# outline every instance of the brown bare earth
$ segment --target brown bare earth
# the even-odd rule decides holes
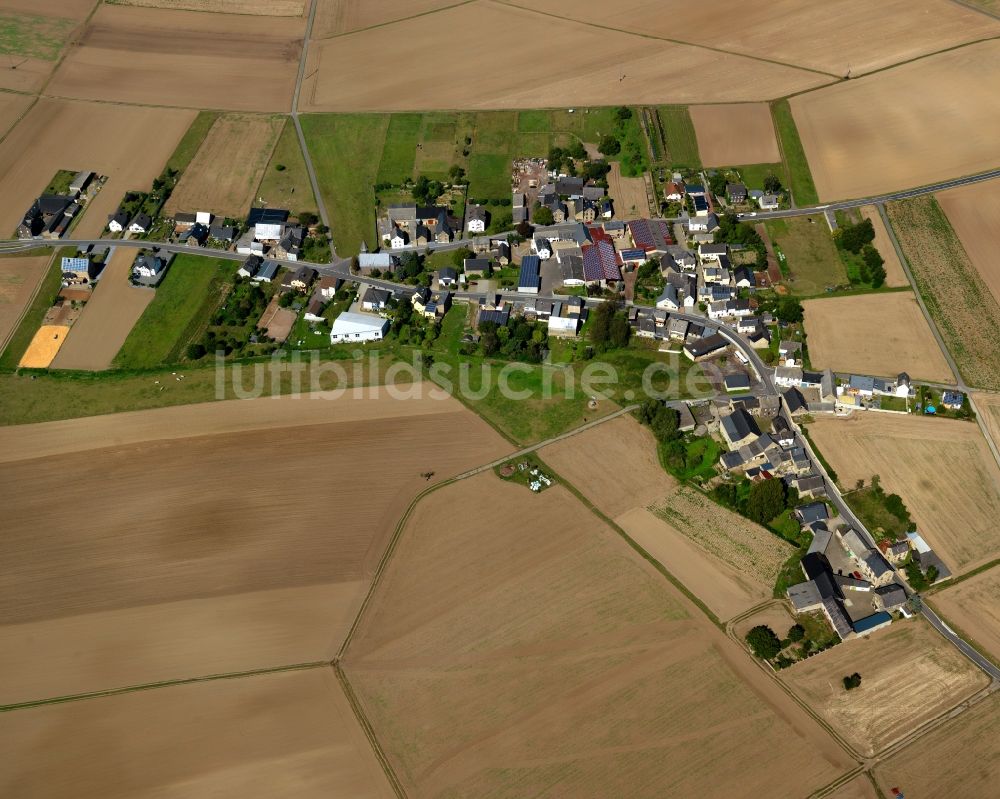
[[[991,796],[1000,782],[1000,760],[997,756],[996,743],[1000,728],[1000,694],[995,693],[947,722],[877,766],[874,771],[878,784],[887,796],[893,787],[902,788],[907,799],[937,799],[954,796]]]
[[[837,77],[852,76],[1000,33],[1000,23],[947,0],[882,0],[875,5],[865,0],[836,0],[820,3],[803,3],[798,0],[719,0],[710,4],[689,3],[684,0],[626,0],[611,5],[603,0],[577,0],[570,7],[562,0],[512,0],[520,5],[617,29],[695,43],[827,72]]]
[[[454,5],[457,0],[380,0],[376,3],[366,0],[316,0],[319,5],[312,33],[314,39],[324,38],[412,17],[442,8]]]
[[[954,377],[912,293],[908,291],[807,300],[803,302],[811,363],[818,368],[829,368],[835,371],[894,377],[905,370],[912,378],[952,383]]]
[[[935,195],[972,263],[996,300],[1000,304],[1000,265],[996,256],[1000,249],[1000,179],[984,183],[950,190]]]
[[[257,188],[278,138],[284,121],[282,117],[241,114],[226,114],[217,119],[172,194],[165,207],[167,214],[179,211],[209,211],[218,216],[237,218],[243,217],[254,202]]]
[[[132,328],[154,297],[154,289],[132,286],[127,280],[136,255],[136,249],[121,247],[114,250],[90,300],[87,304],[52,364],[53,368],[66,369],[101,370],[109,368]]]
[[[12,233],[35,197],[42,192],[59,169],[90,170],[109,177],[107,183],[89,204],[72,233],[81,238],[97,238],[106,225],[108,215],[114,211],[127,190],[148,190],[194,118],[193,111],[130,107],[42,98],[0,144],[0,227],[6,236]]]
[[[0,639],[6,644],[0,674],[0,704],[213,673],[237,671],[331,658],[350,624],[389,535],[410,499],[428,484],[421,473],[431,470],[440,479],[501,456],[510,448],[483,422],[452,399],[395,400],[383,393],[380,397],[235,401],[1,430],[1,449],[19,454],[0,466],[5,525],[0,556],[6,566],[0,580]]]
[[[7,92],[0,92],[0,138],[7,132],[27,110],[34,99],[29,96]]]
[[[285,342],[297,318],[297,313],[289,308],[280,307],[278,303],[279,295],[275,294],[258,322],[258,328],[265,331],[268,336],[278,342]]]
[[[954,586],[946,586],[946,590],[936,593],[933,598],[933,605],[952,627],[962,630],[964,635],[971,637],[995,662],[1000,661],[1000,571],[995,567],[983,573],[970,578]]]
[[[862,774],[831,793],[826,795],[826,799],[879,799],[872,782],[866,776]]]
[[[994,88],[1000,81],[1000,41],[988,41],[926,58],[893,69],[791,98],[791,107],[821,201],[873,195],[970,174],[1000,166],[994,132],[1000,124],[1000,105],[994,101]],[[961,83],[963,91],[953,91]]]
[[[720,619],[728,619],[770,597],[777,571],[793,550],[774,536],[719,506],[690,489],[682,487],[662,469],[657,459],[656,443],[650,432],[630,417],[622,417],[542,449],[541,456],[557,473],[575,487],[691,591]],[[610,471],[603,466],[609,462],[617,465]]]
[[[829,723],[863,756],[870,757],[988,685],[990,679],[921,618],[895,623],[860,640],[851,641],[780,671],[781,678],[792,690]],[[856,672],[863,678],[860,687],[848,692],[843,688],[842,677]]]
[[[271,799],[278,796],[314,797],[347,796],[363,799],[388,799],[394,795],[331,669],[320,668],[169,687],[91,700],[18,710],[5,715],[0,731],[0,743],[6,755],[0,774],[0,793],[6,796],[91,797],[106,799],[151,796],[173,799],[198,796],[238,796],[250,799]]]
[[[871,221],[875,234],[874,245],[884,260],[884,266],[886,274],[885,285],[891,287],[901,287],[909,284],[898,255],[890,239],[884,222],[875,206],[867,205],[860,208],[860,212],[863,218]]]
[[[286,111],[293,92],[305,22],[303,18],[221,14],[101,5],[81,34],[79,44],[67,55],[47,88],[48,93],[58,96],[119,102],[252,111]]]
[[[617,213],[629,218],[649,216],[649,209],[645,181],[643,177],[624,177],[621,173],[621,167],[619,161],[613,161],[607,177],[609,188],[608,193],[614,202]]]
[[[442,108],[516,108],[649,103],[728,102],[767,99],[825,84],[831,78],[811,72],[603,29],[541,15],[499,3],[478,1],[343,36],[316,41],[310,46],[300,110],[356,111],[373,110],[412,110]],[[558,46],[540,47],[537,35],[510,36],[504,40],[504,59],[507,64],[531,64],[532,74],[545,75],[545,80],[526,80],[521,69],[497,69],[495,48],[484,47],[482,37],[469,31],[544,31],[545,41],[558,42]],[[434,51],[447,52],[450,63],[461,64],[463,73],[476,79],[448,81],[447,99],[443,101],[440,81],[429,80],[412,66]],[[365,63],[365,80],[345,80],[362,63]]]
[[[1000,555],[1000,533],[995,522],[1000,516],[1000,472],[977,425],[973,423],[946,419],[931,419],[918,416],[858,412],[846,420],[827,417],[818,418],[808,426],[812,439],[837,473],[841,485],[851,486],[859,479],[867,480],[879,474],[884,490],[901,495],[921,535],[956,575],[974,568]]]
[[[750,795],[804,795],[830,781],[851,762],[821,729],[663,577],[560,485],[534,496],[526,488],[485,473],[432,493],[417,505],[342,663],[404,790],[414,795],[529,796],[553,792],[572,797]],[[503,508],[503,513],[453,513],[456,507],[483,508]]]
[[[113,4],[168,9],[269,16],[302,16],[307,0],[107,0]]]
[[[702,162],[706,167],[769,163],[774,163],[781,160],[769,106],[764,103],[755,104],[743,103],[728,105],[697,105],[690,107],[689,111],[695,130]]]
[[[0,351],[16,327],[25,309],[30,303],[51,261],[50,255],[32,257],[0,259]]]

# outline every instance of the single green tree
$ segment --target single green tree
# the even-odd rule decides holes
[[[537,204],[536,205],[533,211],[533,220],[536,224],[544,226],[551,225],[554,223],[554,219],[553,214],[550,208]]]
[[[859,673],[856,672],[848,676],[843,677],[843,683],[845,690],[850,691],[860,686],[862,678]]]
[[[621,150],[621,142],[614,136],[609,134],[601,138],[599,145],[599,149],[601,153],[607,156],[617,155]]]
[[[757,625],[745,634],[745,640],[753,653],[758,657],[765,660],[770,660],[776,657],[781,650],[781,641],[770,627],[763,625]]]
[[[798,642],[803,640],[805,636],[805,630],[803,626],[798,624],[796,624],[789,628],[787,637],[792,642]]]
[[[752,484],[749,493],[746,510],[748,517],[761,524],[766,524],[779,515],[785,509],[785,500],[784,485],[780,479],[770,478]]]

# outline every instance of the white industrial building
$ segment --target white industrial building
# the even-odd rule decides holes
[[[331,343],[374,341],[382,340],[389,326],[389,320],[378,317],[346,311],[340,314],[333,323],[330,335]]]

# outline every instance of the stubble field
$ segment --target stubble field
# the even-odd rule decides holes
[[[356,611],[388,537],[411,498],[428,484],[421,473],[434,471],[438,479],[501,456],[509,447],[485,424],[453,400],[345,397],[336,400],[294,399],[222,402],[0,431],[0,440],[12,459],[0,465],[6,521],[0,556],[6,565],[0,580],[3,656],[1,704],[196,676],[331,659]]]
[[[0,350],[15,328],[24,311],[31,301],[39,284],[44,277],[51,259],[50,255],[32,257],[0,259]]]
[[[1000,41],[992,40],[935,55],[889,70],[794,97],[789,100],[821,202],[879,194],[979,172],[1000,165],[994,132],[1000,123],[1000,106],[995,101],[993,88],[1000,82]]]
[[[862,219],[871,220],[875,234],[874,245],[884,260],[884,266],[886,274],[885,285],[889,287],[900,287],[910,285],[895,248],[890,240],[888,232],[881,216],[875,206],[867,205],[860,208]]]
[[[682,486],[659,466],[655,438],[632,418],[620,418],[543,449],[540,455],[558,474],[572,484],[693,593],[720,619],[730,618],[771,596],[774,580],[782,563],[789,557],[793,549],[768,532],[721,507],[691,489]],[[603,467],[609,462],[617,465],[613,471]]]
[[[137,253],[133,248],[119,247],[113,252],[97,286],[52,363],[52,368],[63,369],[101,370],[109,368],[135,324],[154,298],[154,289],[132,286],[127,279]]]
[[[1000,571],[996,567],[970,578],[954,586],[946,586],[944,590],[934,594],[932,603],[934,607],[947,621],[950,625],[960,630],[982,648],[996,662],[1000,661]]]
[[[803,304],[811,365],[817,368],[829,368],[834,371],[893,377],[904,371],[916,379],[945,382],[952,382],[954,377],[920,309],[912,292],[894,292],[807,300]]]
[[[621,173],[621,165],[618,161],[611,163],[611,169],[607,177],[609,189],[608,194],[613,199],[616,213],[626,218],[645,217],[650,215],[645,182],[642,177],[624,177]]]
[[[746,794],[803,795],[830,781],[851,762],[826,734],[753,665],[739,647],[705,619],[660,574],[561,486],[536,494],[485,473],[431,494],[416,506],[342,664],[404,789],[417,795],[536,795],[547,791],[575,797]],[[504,509],[503,514],[453,514],[455,506],[482,507],[484,502]]]
[[[901,496],[922,536],[956,575],[974,568],[1000,555],[1000,535],[995,522],[1000,516],[1000,473],[977,424],[955,420],[859,412],[847,419],[819,418],[809,425],[809,433],[818,448],[837,473],[841,485],[852,486],[858,478],[868,482],[873,475],[879,475],[883,489]]]
[[[432,13],[311,44],[299,111],[419,110],[441,108],[532,108],[649,103],[725,102],[764,100],[828,83],[829,77],[769,63],[595,28],[572,21],[562,21],[503,4],[478,0]],[[559,47],[540,47],[536,35],[515,35],[505,41],[504,60],[509,64],[530,64],[533,75],[545,75],[544,81],[526,80],[520,69],[497,69],[494,49],[482,46],[481,38],[468,32],[489,30],[544,31],[546,40],[557,40]],[[463,74],[476,76],[476,80],[432,81],[412,66],[437,48],[448,53],[448,62],[462,65]],[[361,62],[366,65],[364,81],[343,79]],[[740,74],[741,81],[732,81],[732,74]]]
[[[454,0],[380,0],[376,3],[365,0],[319,0],[320,4],[318,9],[313,28],[313,39],[320,39],[412,17],[456,4]]]
[[[745,103],[729,105],[695,105],[688,108],[695,128],[701,160],[704,166],[713,167],[777,162],[781,160],[769,106],[764,103],[754,104]]]
[[[6,235],[12,233],[34,199],[42,192],[59,169],[91,170],[109,177],[107,183],[89,204],[73,232],[80,238],[97,238],[106,226],[108,215],[113,213],[125,192],[131,190],[148,190],[194,118],[192,111],[130,107],[42,98],[0,144],[0,226]]]
[[[138,796],[154,796],[166,799],[199,796],[239,796],[248,799],[270,799],[277,796],[316,797],[349,796],[361,799],[389,799],[394,796],[334,675],[328,667],[176,686],[97,699],[24,709],[7,714],[0,728],[0,744],[7,756],[0,772],[0,793],[7,796],[45,796],[54,799],[122,799]]]
[[[1000,304],[1000,264],[997,260],[997,253],[1000,249],[1000,179],[950,190],[936,194],[939,204],[959,239],[969,259],[996,300]]]
[[[561,0],[514,0],[515,4],[618,29],[696,43],[830,73],[832,77],[843,77],[850,69],[852,76],[1000,33],[1000,23],[946,0],[882,0],[876,6],[863,0],[836,0],[820,4],[802,3],[797,0],[721,0],[706,6],[677,0],[627,0],[613,5],[600,0],[576,0],[571,9]]]
[[[7,133],[27,110],[32,102],[32,98],[26,95],[4,92],[0,92],[0,137]]]
[[[79,45],[66,56],[47,88],[49,93],[57,96],[143,104],[250,111],[286,111],[294,88],[305,24],[302,18],[220,14],[133,7],[115,7],[102,4],[79,36]]]
[[[207,211],[221,217],[243,218],[256,199],[258,187],[282,129],[284,119],[280,117],[240,114],[226,114],[217,119],[175,188],[164,209],[165,213]]]
[[[302,16],[306,6],[306,0],[106,0],[112,4],[167,9],[234,14],[273,16]]]
[[[65,46],[73,41],[77,28],[94,7],[96,0],[4,0],[0,6],[0,88],[24,92],[38,92],[58,63],[59,56]]]
[[[988,685],[989,679],[925,621],[918,617],[875,632],[865,639],[849,642],[796,664],[780,672],[781,678],[792,690],[829,723],[864,757],[870,757]],[[842,678],[856,672],[863,678],[860,687],[851,691],[844,690]]]
[[[996,743],[1000,730],[1000,694],[995,693],[902,750],[874,768],[876,779],[884,794],[888,794],[894,786],[903,789],[907,799],[937,799],[950,796],[988,796],[995,792],[995,787],[1000,781],[1000,760],[997,756]]]

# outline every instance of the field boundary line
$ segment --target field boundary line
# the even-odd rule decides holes
[[[996,13],[973,2],[967,2],[967,0],[952,0],[953,3],[964,7],[972,11],[1000,20],[1000,13]]]
[[[984,650],[974,637],[968,635],[962,627],[953,623],[953,622],[942,615],[938,607],[928,599],[924,598],[922,601],[931,608],[935,615],[981,656],[991,663],[995,663],[997,659]],[[1000,687],[1000,683],[996,684]]]
[[[375,24],[349,31],[345,31],[338,33],[334,33],[327,36],[316,37],[316,41],[326,41],[380,28],[415,19],[422,17],[436,14],[476,2],[476,0],[460,0],[452,4],[432,9],[408,16]],[[313,0],[315,6],[320,0]]]
[[[996,558],[973,569],[957,577],[950,578],[941,584],[932,586],[922,593],[925,598],[955,586],[967,580],[980,575],[989,571],[1000,564],[1000,558]]]
[[[364,712],[360,702],[349,681],[345,672],[335,663],[330,664],[346,698],[352,709],[368,741],[371,748],[396,795],[401,799],[405,799],[406,792],[378,741],[375,735],[374,729]]]
[[[85,18],[78,23],[71,31],[60,50],[59,55],[53,68],[35,94],[37,98],[43,97],[45,91],[63,64],[66,58],[77,42],[77,37],[84,32],[89,25],[93,17],[104,4],[104,0],[97,0]]]
[[[314,661],[235,672],[213,674],[155,682],[85,693],[67,695],[8,704],[0,706],[0,713],[10,712],[42,706],[94,699],[162,688],[220,680],[235,679],[319,668],[329,666],[329,661]]]

